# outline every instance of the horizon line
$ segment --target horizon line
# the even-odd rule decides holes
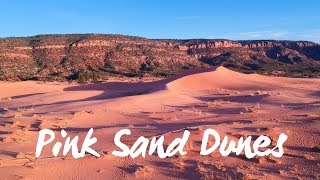
[[[182,40],[180,41],[189,40],[220,40],[239,41],[276,41],[280,42],[282,41],[301,42],[309,42],[317,44],[320,44],[320,43],[314,41],[306,40],[300,40],[280,39],[237,39],[217,38],[151,38],[135,35],[118,34],[106,33],[49,33],[45,34],[28,35],[24,36],[14,36],[0,37],[0,41],[1,39],[20,38],[33,38],[39,36],[54,36],[73,35],[105,35],[116,36],[133,37],[146,39],[151,40]]]

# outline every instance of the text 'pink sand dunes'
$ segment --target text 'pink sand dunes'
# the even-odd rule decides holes
[[[94,85],[83,85],[55,82],[43,83],[30,81],[22,82],[0,82],[0,170],[1,178],[8,179],[101,179],[110,178],[117,179],[121,178],[138,179],[172,179],[255,178],[286,178],[297,177],[313,179],[319,178],[320,158],[319,150],[320,138],[320,79],[307,79],[270,77],[254,74],[243,74],[229,70],[223,67],[217,69],[189,72],[166,79],[157,81],[132,83],[128,82],[112,81]],[[232,140],[241,137],[266,135],[275,140],[282,131],[288,135],[288,139],[285,144],[285,154],[280,158],[275,158],[271,156],[254,158],[249,160],[242,155],[238,156],[234,155],[223,157],[217,152],[207,156],[199,156],[202,133],[207,128],[212,128],[218,131],[221,136],[228,135]],[[161,159],[156,155],[133,159],[127,157],[121,158],[111,155],[111,151],[118,149],[113,142],[114,135],[120,130],[128,127],[133,134],[123,139],[129,146],[140,136],[150,137],[160,135],[165,135],[165,144],[169,144],[174,138],[182,136],[183,129],[188,128],[191,132],[191,136],[185,148],[187,155]],[[36,159],[34,154],[39,130],[45,128],[54,129],[57,135],[56,140],[63,141],[60,135],[60,129],[65,129],[69,136],[80,136],[80,143],[89,129],[94,127],[94,135],[99,141],[93,146],[101,155],[100,159],[89,155],[79,159],[73,159],[71,155],[54,157],[51,152],[53,143],[45,147],[40,157]]]

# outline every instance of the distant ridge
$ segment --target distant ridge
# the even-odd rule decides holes
[[[40,35],[28,37],[18,37],[0,38],[0,80],[9,80],[13,81],[22,80],[37,80],[54,81],[77,80],[83,83],[91,81],[97,81],[111,76],[132,77],[163,77],[172,75],[187,69],[208,68],[221,65],[237,71],[248,73],[257,73],[269,75],[297,77],[318,77],[320,74],[320,45],[314,42],[304,41],[266,40],[246,40],[236,41],[224,39],[189,39],[185,40],[167,39],[150,39],[132,36],[107,34],[53,34],[51,35]]]

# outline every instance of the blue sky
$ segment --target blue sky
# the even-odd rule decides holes
[[[255,0],[222,0],[218,1],[210,0],[185,0],[181,1],[167,0],[115,0],[111,1],[57,0],[47,1],[25,0],[2,0],[0,3],[1,8],[0,15],[1,19],[0,26],[0,37],[19,36],[28,36],[40,34],[79,33],[96,33],[119,34],[141,36],[149,38],[173,38],[178,39],[201,38],[224,38],[237,40],[240,39],[275,39],[306,40],[320,42],[320,0],[314,0],[302,1],[276,0],[261,1]]]

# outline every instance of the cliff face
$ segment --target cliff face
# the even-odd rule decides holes
[[[286,41],[271,41],[267,40],[255,41],[208,40],[154,40],[136,37],[116,35],[86,34],[76,35],[47,35],[24,38],[6,38],[0,39],[0,80],[26,80],[30,79],[41,80],[53,80],[76,79],[80,71],[86,71],[95,72],[101,76],[166,76],[190,68],[201,68],[219,65],[224,65],[241,71],[267,73],[290,68],[299,72],[306,69],[311,72],[308,76],[319,75],[318,69],[320,61],[320,48],[319,44],[310,42]]]

